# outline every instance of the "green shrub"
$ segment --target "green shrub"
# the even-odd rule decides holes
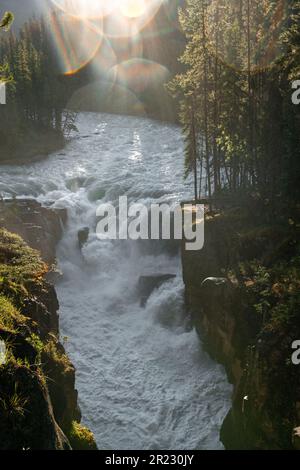
[[[97,446],[93,434],[90,430],[79,423],[73,420],[71,429],[67,436],[71,445],[72,449],[77,450],[97,450]]]
[[[73,367],[67,354],[63,352],[59,349],[57,339],[53,337],[53,339],[50,339],[45,345],[43,349],[44,354],[47,356],[47,362],[52,363],[54,363],[66,372]]]
[[[27,296],[27,287],[33,283],[38,284],[42,284],[44,276],[48,269],[46,264],[41,260],[38,252],[28,247],[24,241],[18,236],[10,233],[3,229],[0,229],[0,292],[13,299],[19,300],[19,299]]]
[[[26,323],[26,318],[22,315],[20,313],[9,299],[3,295],[0,294],[0,328],[5,330],[14,331],[17,329],[18,325]]]
[[[15,385],[15,389],[13,394],[9,396],[0,396],[0,409],[3,414],[7,417],[13,420],[19,418],[23,418],[25,414],[26,410],[26,406],[28,402],[28,399],[18,392],[17,385]]]
[[[44,349],[44,344],[38,335],[37,335],[33,333],[25,340],[36,350],[37,356],[36,360],[39,364],[41,361],[41,355]]]

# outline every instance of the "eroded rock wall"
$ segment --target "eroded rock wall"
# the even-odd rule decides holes
[[[297,307],[299,299],[295,282],[299,284],[299,233],[295,228],[281,223],[271,226],[249,217],[248,213],[237,208],[224,213],[211,215],[206,220],[204,249],[198,252],[187,252],[183,243],[182,254],[183,275],[186,291],[186,301],[190,309],[197,329],[207,349],[213,357],[225,366],[230,380],[234,385],[233,402],[232,408],[223,425],[221,433],[222,440],[227,449],[280,449],[297,448],[292,430],[300,424],[300,369],[291,363],[292,341],[300,338],[300,312]]]

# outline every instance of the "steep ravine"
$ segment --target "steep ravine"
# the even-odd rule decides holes
[[[40,258],[39,251],[47,263],[54,263],[56,245],[62,233],[62,225],[65,219],[65,211],[53,211],[43,208],[34,201],[1,202],[0,211],[1,226],[0,231],[0,339],[6,350],[5,360],[0,367],[0,449],[20,450],[24,449],[39,450],[92,449],[96,447],[92,434],[79,424],[81,417],[75,386],[75,369],[66,354],[59,335],[58,301],[54,286],[45,280],[50,270],[49,266]],[[36,248],[39,252],[30,248],[23,239],[14,233],[8,232],[6,228],[21,234],[25,240]]]
[[[92,430],[100,449],[223,449],[219,436],[221,424],[229,409],[232,388],[228,382],[224,369],[205,353],[185,309],[180,259],[179,254],[159,241],[140,243],[133,240],[98,240],[95,233],[97,209],[101,203],[109,203],[118,208],[119,196],[127,196],[129,203],[168,203],[172,205],[190,196],[191,186],[189,181],[183,181],[183,140],[179,127],[146,119],[94,113],[80,113],[77,122],[78,132],[67,144],[63,152],[55,153],[45,160],[21,166],[1,166],[0,183],[0,194],[17,202],[21,198],[31,198],[34,212],[25,219],[23,238],[39,225],[34,200],[39,201],[45,208],[50,207],[68,214],[68,220],[57,248],[58,267],[63,276],[57,276],[55,284],[60,306],[60,335],[69,339],[63,344],[76,369],[76,384],[84,423]],[[163,275],[169,279],[153,291],[142,295],[146,297],[141,303],[141,279]],[[84,231],[89,228],[88,237],[80,252],[78,243],[78,231]],[[44,246],[51,246],[51,238],[41,237],[39,232],[38,238],[43,240]],[[55,233],[55,228],[45,224],[46,231]],[[9,231],[15,231],[15,224],[10,224]],[[36,240],[31,235],[29,243]]]
[[[225,365],[229,379],[234,385],[232,407],[223,424],[221,431],[221,439],[227,449],[299,449],[299,438],[294,434],[300,423],[300,379],[299,368],[292,363],[292,342],[300,338],[299,301],[299,228],[285,216],[266,221],[261,212],[236,208],[207,216],[205,228],[205,245],[203,250],[198,252],[187,252],[184,244],[182,251],[183,275],[185,286],[186,301],[192,313],[195,325],[207,349],[216,360]]]

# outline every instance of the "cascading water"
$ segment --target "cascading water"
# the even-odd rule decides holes
[[[152,251],[152,244],[144,246],[134,241],[99,241],[95,235],[96,209],[101,202],[117,203],[119,196],[126,195],[130,201],[148,204],[152,202],[175,202],[191,197],[189,184],[183,182],[183,145],[180,130],[175,126],[139,118],[89,113],[81,113],[78,122],[79,131],[62,153],[55,153],[47,159],[30,165],[2,167],[0,178],[0,192],[7,197],[34,197],[44,204],[68,209],[68,224],[57,251],[58,260],[63,276],[57,285],[60,308],[61,333],[69,338],[66,348],[77,369],[77,383],[84,423],[93,429],[100,449],[220,449],[219,432],[220,426],[229,408],[231,390],[222,367],[214,363],[205,353],[184,309],[180,257],[168,255],[163,244]],[[138,280],[142,274],[177,274],[176,279],[171,280],[153,292],[144,309],[140,305],[137,289]],[[90,227],[89,239],[80,253],[78,246],[78,229]]]

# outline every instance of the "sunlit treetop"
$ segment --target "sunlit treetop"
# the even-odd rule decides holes
[[[14,16],[13,13],[9,12],[5,12],[4,16],[3,17],[0,22],[0,28],[2,28],[7,31],[9,30],[14,20]]]

